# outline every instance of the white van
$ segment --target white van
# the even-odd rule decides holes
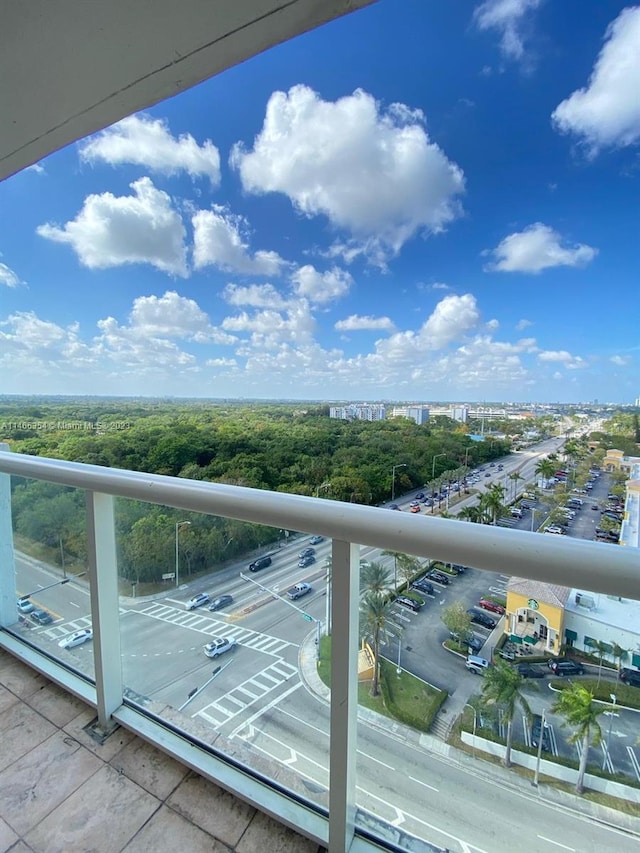
[[[523,512],[521,508],[517,507],[511,507],[510,511],[510,515],[515,518],[521,519],[523,516]]]
[[[474,674],[478,674],[483,675],[485,671],[490,665],[489,661],[481,657],[474,655],[468,655],[466,662],[466,668],[470,670]]]

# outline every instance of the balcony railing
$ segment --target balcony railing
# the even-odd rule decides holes
[[[0,573],[0,645],[96,707],[99,725],[106,734],[115,722],[127,727],[227,789],[304,834],[327,846],[331,853],[371,849],[371,843],[356,825],[356,747],[359,568],[360,545],[467,565],[482,569],[629,598],[638,596],[638,551],[630,548],[619,548],[548,536],[318,499],[118,470],[0,452],[0,566],[14,566],[14,555],[9,474],[85,490],[88,569],[93,635],[93,677],[74,671],[21,637],[16,629],[16,585],[13,571]],[[314,802],[257,768],[248,768],[239,757],[182,726],[178,712],[160,713],[154,706],[144,709],[132,700],[122,675],[119,590],[113,498],[126,498],[178,509],[321,535],[332,539],[331,652],[331,685],[328,801]]]

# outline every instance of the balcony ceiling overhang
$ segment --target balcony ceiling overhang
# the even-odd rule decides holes
[[[368,4],[375,0],[158,0],[27,0],[13,3],[6,0],[0,6],[0,179],[6,178],[68,144],[180,92],[283,41]]]

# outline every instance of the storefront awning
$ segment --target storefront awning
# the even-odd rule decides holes
[[[568,641],[574,642],[576,641],[578,636],[576,631],[574,631],[569,629],[565,629],[565,639]]]
[[[521,636],[515,635],[511,634],[513,635],[510,635],[509,640],[511,643],[518,644],[518,645],[523,643],[523,640]]]

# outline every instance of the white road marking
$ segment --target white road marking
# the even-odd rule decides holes
[[[361,750],[357,750],[358,753],[366,757],[370,760],[381,765],[390,770],[395,771],[397,769],[377,759],[365,752]]]
[[[73,606],[80,608],[80,605],[74,602],[70,601],[68,603]]]
[[[558,846],[573,853],[576,853],[575,848],[570,847],[554,840],[549,838],[539,835],[537,837],[547,842]]]
[[[237,727],[229,736],[230,739],[234,738],[242,729],[245,725],[249,725],[265,713],[302,686],[302,682],[299,681],[282,694],[275,698],[263,708],[257,712],[244,723]]]
[[[436,788],[426,783],[421,780],[411,776],[409,776],[409,779],[435,792],[439,792],[439,789]]]

